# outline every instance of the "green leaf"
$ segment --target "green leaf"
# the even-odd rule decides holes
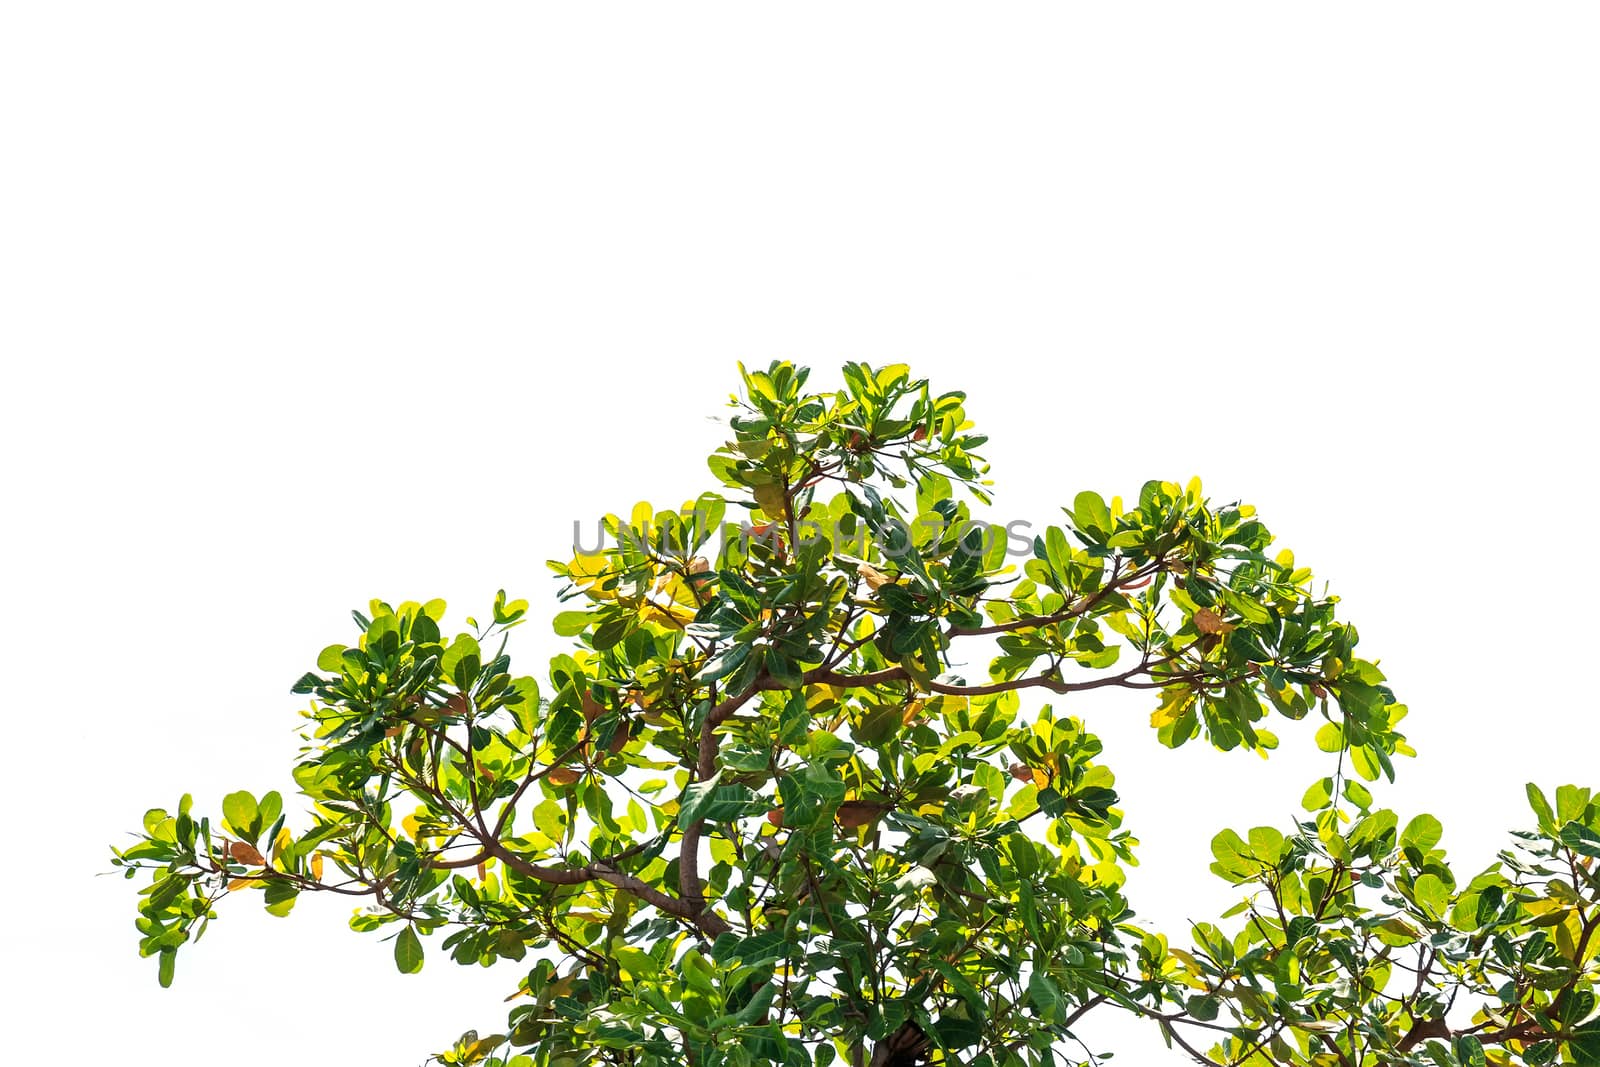
[[[1263,826],[1250,829],[1248,834],[1250,855],[1265,865],[1270,866],[1276,863],[1283,848],[1284,838],[1281,832],[1270,826]]]
[[[1044,933],[1038,913],[1036,899],[1031,885],[1024,880],[1018,884],[1018,908],[1024,927],[1035,943],[1044,942]]]
[[[531,736],[537,732],[540,716],[540,690],[536,679],[528,675],[515,679],[511,684],[512,696],[508,700],[520,730]]]
[[[1420,814],[1407,823],[1400,835],[1400,844],[1402,848],[1415,848],[1425,853],[1436,845],[1442,837],[1442,826],[1436,818],[1427,814]]]
[[[679,828],[686,829],[699,821],[722,822],[752,814],[758,806],[755,801],[757,795],[747,786],[738,784],[722,785],[716,784],[722,772],[705,782],[692,784],[686,787],[678,818]]]
[[[1071,549],[1063,532],[1060,527],[1052,526],[1046,529],[1045,539],[1046,559],[1051,569],[1060,581],[1063,589],[1069,587],[1071,572]]]
[[[556,634],[563,637],[571,637],[583,632],[594,618],[592,613],[585,611],[565,611],[556,615],[553,621],[553,628]]]
[[[703,813],[712,801],[712,795],[717,787],[722,774],[720,770],[710,778],[704,781],[691,783],[685,787],[680,803],[678,824],[682,829],[691,826],[703,819]]]
[[[1019,876],[1026,881],[1032,881],[1038,869],[1037,849],[1031,838],[1021,832],[1014,832],[1008,837],[1013,863]]]
[[[1303,808],[1308,811],[1316,811],[1327,807],[1331,801],[1333,793],[1333,779],[1329,777],[1324,777],[1307,789],[1301,801]]]
[[[465,689],[469,687],[481,664],[481,650],[475,638],[468,634],[460,634],[442,654],[440,661],[440,670],[445,677],[454,681],[458,688]]]
[[[727,676],[739,668],[749,656],[752,646],[747,643],[740,643],[731,646],[710,659],[702,666],[699,677],[700,683],[705,684]]]
[[[173,981],[175,965],[176,948],[165,948],[160,951],[158,962],[158,980],[161,988],[169,988]]]
[[[1264,625],[1271,622],[1271,616],[1268,610],[1253,599],[1242,595],[1227,587],[1222,587],[1218,590],[1224,603],[1247,622],[1258,625]]]
[[[260,827],[271,827],[273,823],[277,821],[282,812],[282,798],[280,793],[276,791],[269,791],[260,800],[257,813],[253,822]]]
[[[936,1023],[935,1030],[939,1040],[945,1048],[955,1050],[966,1048],[979,1043],[983,1038],[984,1031],[977,1021],[951,1012],[945,1012]],[[818,1066],[822,1067],[823,1061],[819,1055]]]
[[[1448,908],[1449,892],[1444,883],[1436,876],[1430,873],[1419,876],[1414,883],[1413,892],[1419,904],[1423,906],[1432,918],[1439,919],[1444,917]]]
[[[1581,1067],[1595,1067],[1600,1064],[1600,1025],[1581,1029],[1573,1033],[1567,1044],[1572,1056],[1571,1062]]]
[[[1557,788],[1555,806],[1558,823],[1562,824],[1583,818],[1590,796],[1590,789],[1569,785],[1562,785]]]
[[[735,1021],[743,1025],[749,1025],[756,1022],[768,1011],[779,989],[778,982],[768,982],[756,992],[749,1002],[734,1015]]]
[[[952,964],[934,955],[930,961],[934,968],[947,982],[952,990],[965,1001],[974,1013],[982,1013],[984,1009],[984,1001],[978,988]]]
[[[1352,747],[1349,751],[1350,765],[1365,779],[1369,781],[1375,781],[1380,774],[1380,767],[1371,746],[1361,745]]]
[[[1486,1056],[1484,1048],[1477,1037],[1465,1034],[1454,1037],[1453,1041],[1456,1058],[1461,1067],[1486,1067]]]
[[[654,978],[660,971],[659,966],[653,957],[639,949],[623,945],[617,945],[612,949],[610,954],[632,979],[637,980]]]
[[[289,883],[276,881],[267,885],[264,891],[264,904],[267,912],[278,917],[286,917],[292,909],[297,899],[299,891],[295,886]]]
[[[1037,1010],[1040,1018],[1047,1023],[1057,1022],[1064,1018],[1064,1008],[1065,1002],[1059,988],[1053,980],[1041,970],[1035,969],[1029,980],[1027,988],[1028,998]]]
[[[225,795],[222,804],[222,810],[226,823],[235,835],[253,844],[259,832],[259,812],[256,800],[250,792],[242,790]]]
[[[1228,829],[1216,834],[1211,843],[1211,850],[1216,861],[1212,866],[1213,871],[1230,882],[1237,883],[1253,877],[1260,871],[1260,867],[1252,858],[1252,848],[1234,830]]]
[[[1583,855],[1591,857],[1600,857],[1600,835],[1580,823],[1573,822],[1563,826],[1558,836],[1563,844]]]
[[[1556,829],[1556,820],[1554,812],[1547,798],[1535,783],[1529,782],[1525,787],[1528,800],[1539,821],[1539,826],[1542,831],[1550,833]]]
[[[1084,491],[1077,494],[1074,500],[1073,517],[1078,527],[1086,532],[1103,537],[1111,532],[1114,524],[1104,498],[1099,493],[1092,491]]]
[[[503,625],[515,622],[525,614],[529,606],[528,601],[524,599],[519,599],[507,602],[504,589],[497,592],[493,607],[494,617],[497,623]]]
[[[533,817],[536,828],[553,842],[563,842],[567,835],[567,822],[565,809],[555,801],[546,799],[533,808]]]
[[[424,951],[414,927],[409,924],[401,930],[395,941],[394,956],[397,967],[402,974],[417,974],[422,969],[424,958]]]

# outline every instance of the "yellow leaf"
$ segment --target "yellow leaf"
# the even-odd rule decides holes
[[[843,687],[821,684],[807,686],[807,702],[808,708],[816,708],[820,706],[838,703],[842,698],[845,692]]]
[[[871,590],[876,593],[883,585],[892,583],[892,579],[867,563],[862,563],[857,566],[857,571]]]
[[[752,493],[757,503],[765,514],[775,520],[787,520],[787,500],[781,487],[776,482],[752,486]]]
[[[314,879],[320,881],[323,875],[324,861],[323,853],[317,852],[312,855],[310,865],[311,874]]]
[[[1191,975],[1199,975],[1203,972],[1197,959],[1190,953],[1181,949],[1173,948],[1169,950],[1170,956],[1182,964],[1185,970]]]
[[[563,918],[580,922],[602,924],[607,921],[608,916],[594,911],[587,911],[573,910],[564,914]]]
[[[612,600],[616,598],[616,589],[614,585],[610,588],[602,588],[602,582],[611,576],[610,561],[607,556],[601,553],[577,555],[568,565],[568,574],[572,581],[592,598],[598,600]]]
[[[694,605],[694,595],[678,576],[669,574],[658,578],[645,595],[641,616],[645,621],[680,630],[694,619],[698,609]]]
[[[1157,710],[1151,714],[1151,726],[1158,729],[1175,722],[1191,707],[1195,699],[1192,690],[1174,690],[1167,692]]]

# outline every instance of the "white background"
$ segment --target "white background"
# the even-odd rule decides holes
[[[565,555],[573,520],[698,494],[737,360],[796,359],[833,384],[840,360],[906,361],[938,387],[966,389],[999,483],[995,517],[1050,522],[1080,488],[1132,495],[1144,479],[1202,476],[1216,500],[1242,498],[1335,590],[1408,705],[1417,749],[1383,802],[1438,814],[1464,873],[1479,869],[1525,815],[1524,781],[1600,783],[1591,611],[1597,521],[1592,414],[1600,235],[1598,8],[1590,4],[690,5],[16,4],[0,15],[0,351],[5,362],[3,652],[6,676],[4,1059],[14,1061],[415,1063],[469,1026],[497,1029],[516,972],[463,970],[434,953],[418,978],[396,974],[387,945],[345,929],[346,904],[304,900],[287,922],[242,899],[181,959],[171,991],[135,953],[133,887],[108,876],[107,844],[188,789],[210,810],[229,789],[289,789],[299,702],[287,688],[366,600],[447,597],[457,615],[484,609],[498,586],[554,610],[546,558]],[[1105,738],[1145,860],[1132,886],[1146,916],[1176,933],[1232,901],[1204,868],[1216,829],[1289,819],[1305,784],[1323,772],[1306,731],[1284,723],[1281,759],[1158,748],[1145,699],[1070,702]],[[1176,1062],[1142,1029],[1088,1027],[1125,1062]],[[557,639],[540,623],[520,629],[523,654],[549,655]]]

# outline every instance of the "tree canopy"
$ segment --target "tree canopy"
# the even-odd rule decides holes
[[[742,372],[727,441],[709,460],[718,487],[678,507],[606,517],[602,543],[552,565],[567,605],[553,626],[571,645],[537,676],[513,669],[505,634],[527,618],[528,603],[499,595],[487,616],[447,635],[444,601],[373,602],[292,688],[306,697],[303,757],[293,771],[306,811],[291,821],[279,793],[231,792],[212,816],[182,800],[147,812],[136,842],[113,855],[139,889],[139,947],[170,985],[179,948],[204,933],[225,898],[255,893],[280,917],[306,892],[352,897],[354,930],[382,934],[403,973],[443,955],[463,964],[521,961],[510,1014],[499,1033],[465,1033],[436,1062],[490,1067],[958,1064],[977,1067],[1095,1062],[1074,1031],[1089,1011],[1131,1012],[1200,1064],[1318,1066],[1600,1063],[1595,957],[1600,950],[1600,804],[1585,787],[1527,788],[1531,811],[1487,870],[1456,873],[1446,859],[1437,818],[1379,808],[1366,784],[1394,777],[1405,711],[1328,596],[1246,504],[1210,502],[1197,483],[1148,482],[1128,499],[1078,492],[1057,524],[1021,532],[976,521],[990,483],[962,392],[938,393],[903,366],[845,365],[840,388],[809,392],[807,370],[781,363]],[[1268,753],[1278,719],[1327,754],[1329,773],[1306,789],[1296,822],[1219,832],[1211,872],[1240,890],[1236,907],[1182,932],[1141,923],[1123,889],[1136,844],[1087,716],[1093,689],[1148,689],[1157,741]]]

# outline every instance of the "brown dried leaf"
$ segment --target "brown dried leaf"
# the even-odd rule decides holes
[[[1234,630],[1236,626],[1223,620],[1217,613],[1208,608],[1203,607],[1196,610],[1193,617],[1196,628],[1200,633],[1207,635],[1224,635]]]
[[[571,767],[559,766],[551,769],[546,773],[546,778],[551,784],[563,787],[573,785],[581,779],[581,773]]]
[[[890,805],[873,802],[856,800],[842,802],[836,812],[836,820],[841,827],[849,829],[865,826],[875,822],[890,809]]]
[[[857,566],[857,572],[863,579],[870,589],[875,592],[884,585],[892,583],[892,579],[868,564],[862,563]]]
[[[236,841],[229,846],[229,854],[235,861],[249,865],[262,866],[265,862],[261,853],[253,846],[246,842]]]

